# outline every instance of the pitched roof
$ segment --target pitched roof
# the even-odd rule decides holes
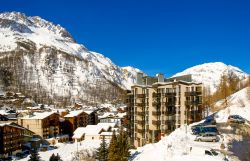
[[[79,115],[85,111],[81,110],[76,110],[74,111],[69,111],[71,112],[63,117],[75,117]]]
[[[96,125],[88,125],[85,127],[78,127],[74,132],[74,134],[72,138],[80,138],[84,135],[99,135],[101,131],[102,130],[107,131],[110,127],[112,128],[117,124],[115,123],[99,123]]]
[[[28,115],[21,118],[22,119],[43,119],[50,116],[51,115],[56,113],[54,112],[34,112],[33,115]]]

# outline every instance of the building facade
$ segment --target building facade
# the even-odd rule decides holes
[[[22,150],[22,146],[24,134],[24,129],[18,126],[12,125],[8,123],[6,124],[0,124],[0,158],[3,158],[21,151]]]
[[[44,139],[55,137],[58,135],[59,135],[60,130],[59,127],[59,114],[58,114],[54,112],[36,112],[34,113],[33,113],[24,117],[18,118],[18,124],[32,131],[36,134],[40,136]]]
[[[148,143],[158,142],[162,138],[160,137],[167,135],[182,125],[189,124],[198,121],[202,119],[202,84],[192,82],[191,75],[183,76],[174,78],[164,79],[163,75],[159,74],[155,77],[143,77],[142,73],[138,73],[137,78],[137,84],[131,87],[131,91],[127,95],[127,119],[129,120],[128,129],[132,144],[138,147],[142,146]]]

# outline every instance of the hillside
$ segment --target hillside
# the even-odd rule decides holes
[[[212,94],[213,93],[217,91],[220,81],[221,76],[225,74],[226,75],[234,75],[240,79],[238,80],[244,80],[247,78],[248,74],[244,72],[240,69],[238,67],[230,66],[232,65],[227,65],[221,62],[216,62],[212,63],[207,63],[195,66],[187,69],[181,72],[174,75],[173,77],[178,76],[190,74],[192,74],[192,79],[197,82],[201,82],[203,83],[205,87],[209,87]]]
[[[92,102],[102,99],[103,101],[117,99],[124,89],[130,89],[131,84],[135,82],[135,71],[139,70],[131,67],[123,68],[116,65],[108,58],[98,53],[90,51],[82,44],[78,44],[67,30],[59,25],[56,25],[37,16],[33,17],[26,16],[25,14],[17,12],[0,13],[0,84],[3,84],[5,89],[20,91],[26,94],[33,95],[38,102],[43,102],[47,100],[63,102],[67,104],[76,100]],[[118,97],[113,99],[114,95]]]

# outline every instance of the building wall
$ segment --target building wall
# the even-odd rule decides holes
[[[138,85],[132,86],[132,92],[128,94],[128,105],[127,109],[129,122],[128,129],[132,142],[136,147],[145,145],[145,144],[159,141],[163,135],[167,135],[175,129],[185,124],[189,124],[195,121],[201,120],[202,100],[202,84],[195,84],[191,82],[183,82],[179,81],[167,82],[163,82],[159,84],[153,84],[153,79],[147,79],[142,82],[150,82],[152,85]]]
[[[0,157],[6,157],[12,154],[16,154],[16,153],[21,151],[21,147],[23,140],[23,131],[22,129],[7,125],[0,127]]]
[[[25,119],[19,118],[18,120],[18,124],[32,131],[36,134],[41,136],[42,138],[43,134],[42,121],[43,120],[37,119]]]
[[[59,115],[55,113],[43,119],[31,119],[19,118],[18,120],[18,124],[32,131],[36,134],[41,136],[41,137],[45,139],[57,136],[60,132],[59,125]]]

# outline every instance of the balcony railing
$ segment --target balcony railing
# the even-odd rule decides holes
[[[161,115],[161,112],[159,111],[154,111],[153,110],[152,115],[155,116]]]
[[[169,93],[165,93],[165,97],[172,97],[176,96],[176,93],[174,92],[167,92]]]
[[[160,107],[161,103],[156,101],[155,101],[151,104],[154,106],[158,106],[159,105]]]
[[[137,94],[136,97],[139,98],[145,98],[146,95],[144,94]]]
[[[189,101],[185,101],[185,105],[198,105],[202,104],[202,101],[198,100],[193,101],[187,100]]]
[[[161,97],[161,93],[153,93],[153,97]]]
[[[145,113],[143,112],[137,112],[137,115],[141,116],[145,116]]]
[[[158,121],[153,120],[152,123],[154,125],[161,125],[161,121],[158,120]]]
[[[175,104],[175,101],[169,101],[165,103],[167,106],[175,106],[176,102]]]
[[[200,91],[191,91],[189,92],[185,92],[185,96],[197,96],[202,94],[202,92]]]
[[[136,106],[141,106],[139,107],[145,106],[145,103],[135,103]]]
[[[141,124],[141,125],[145,124],[145,121],[143,120],[137,120],[137,124]]]

